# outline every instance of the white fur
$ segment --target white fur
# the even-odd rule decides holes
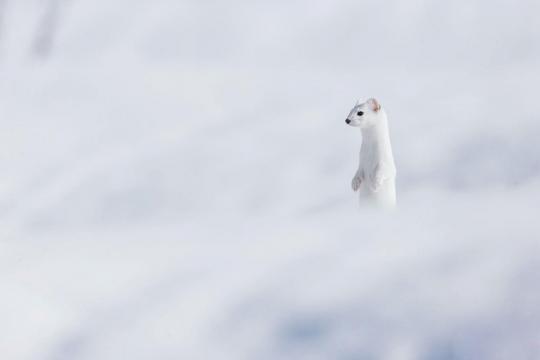
[[[357,103],[352,109],[346,121],[349,125],[360,128],[362,133],[362,143],[360,153],[360,160],[358,169],[352,181],[352,189],[359,192],[361,204],[370,203],[385,207],[393,208],[396,204],[396,194],[395,183],[396,171],[388,129],[387,117],[385,112],[375,99],[370,99],[363,104]],[[358,116],[359,111],[364,113]]]

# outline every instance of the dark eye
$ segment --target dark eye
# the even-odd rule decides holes
[[[362,116],[364,113],[361,111],[357,112],[358,117],[359,116]]]

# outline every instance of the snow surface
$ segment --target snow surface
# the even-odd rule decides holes
[[[539,5],[536,1],[490,2],[385,1],[369,3],[353,1],[224,2],[210,1],[63,1],[51,53],[44,58],[32,55],[31,49],[46,2],[36,0],[0,1],[0,251],[0,359],[78,360],[83,359],[314,359],[448,360],[453,359],[540,359],[540,103],[537,98],[540,81]],[[357,98],[377,97],[387,109],[398,174],[398,212],[387,214],[359,212],[356,195],[350,189],[361,139],[359,132],[345,125],[344,118]]]

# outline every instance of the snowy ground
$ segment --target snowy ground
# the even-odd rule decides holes
[[[536,5],[523,0],[521,6],[455,7],[439,10],[432,2],[420,1],[410,8],[386,0],[387,13],[351,2],[317,2],[302,18],[302,2],[270,5],[235,2],[230,7],[214,3],[178,2],[103,2],[68,2],[52,55],[45,59],[27,58],[29,31],[5,31],[0,68],[0,358],[5,359],[60,360],[107,359],[374,359],[391,360],[540,359],[540,156],[539,47],[531,44],[540,31],[530,14]],[[357,98],[376,96],[387,109],[398,170],[398,212],[386,214],[360,212],[350,187],[361,139],[359,131],[346,126],[343,120]],[[8,3],[3,22],[13,29],[31,29],[34,0]],[[394,21],[373,38],[341,22],[366,11],[375,11],[366,27],[385,19]],[[496,36],[488,33],[509,19],[514,26]],[[365,49],[381,42],[381,52],[364,59]],[[198,25],[207,14],[222,31]],[[230,14],[241,8],[247,13],[233,21]],[[271,27],[279,17],[283,28]],[[422,35],[427,28],[435,31],[433,36]],[[404,43],[391,39],[401,33]]]

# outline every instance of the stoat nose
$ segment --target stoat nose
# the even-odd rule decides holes
[[[351,120],[350,119],[346,119],[345,122],[348,124],[350,124]]]

